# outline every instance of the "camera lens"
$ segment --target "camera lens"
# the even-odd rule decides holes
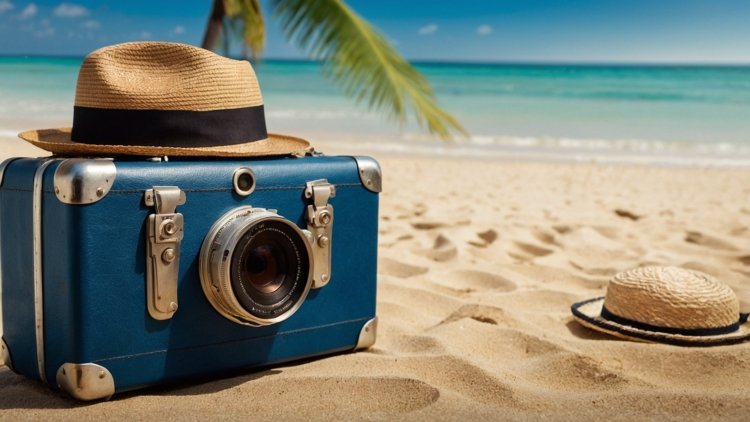
[[[201,283],[208,300],[220,314],[233,321],[249,325],[266,325],[276,323],[288,318],[301,306],[312,284],[312,257],[310,244],[303,232],[293,223],[268,210],[248,207],[240,207],[228,213],[217,221],[206,236],[201,250],[200,269]]]
[[[238,300],[245,310],[257,317],[267,319],[274,318],[285,312],[296,302],[303,290],[309,270],[309,261],[303,239],[286,223],[279,221],[266,221],[252,226],[243,236],[237,244],[231,263],[231,273],[232,285]]]

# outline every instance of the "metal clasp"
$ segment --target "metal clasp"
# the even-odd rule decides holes
[[[335,196],[335,186],[331,184],[325,179],[306,182],[306,187],[304,192],[305,198],[312,200],[312,204],[308,205],[306,214],[308,225],[308,229],[311,233],[313,253],[313,288],[320,288],[327,284],[331,276],[331,246],[333,219],[333,206],[327,203],[329,199]]]
[[[155,213],[149,216],[147,234],[147,307],[152,318],[159,320],[171,319],[178,308],[177,291],[179,267],[180,244],[184,234],[184,229],[183,215],[175,212],[177,206],[185,203],[186,199],[185,193],[175,186],[154,186],[153,189],[146,190],[144,198],[146,206],[155,207]]]

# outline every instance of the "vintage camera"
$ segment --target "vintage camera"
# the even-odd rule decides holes
[[[106,398],[118,392],[188,377],[216,374],[371,346],[375,340],[377,319],[375,315],[378,194],[382,187],[378,162],[368,157],[309,155],[301,158],[148,160],[135,158],[24,158],[5,160],[0,171],[0,237],[2,272],[2,362],[16,372],[44,382],[82,400]]]

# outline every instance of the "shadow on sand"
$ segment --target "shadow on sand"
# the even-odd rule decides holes
[[[84,407],[98,403],[101,401],[80,402],[70,397],[61,391],[50,388],[37,381],[29,379],[14,373],[5,367],[0,367],[0,410],[11,409],[62,409]],[[187,396],[209,394],[233,388],[239,385],[282,372],[271,369],[259,372],[242,371],[238,376],[219,379],[206,377],[180,381],[133,391],[116,394],[110,401],[121,401],[138,396]]]

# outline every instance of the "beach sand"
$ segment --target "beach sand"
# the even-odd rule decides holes
[[[568,309],[573,302],[604,294],[608,278],[619,271],[646,264],[677,265],[704,271],[731,285],[746,303],[750,303],[750,202],[750,169],[649,167],[641,166],[456,159],[378,154],[384,173],[384,190],[381,196],[378,283],[378,312],[380,320],[377,343],[369,350],[280,366],[260,372],[240,372],[232,378],[188,382],[117,395],[110,401],[81,405],[52,390],[0,367],[0,420],[169,419],[192,420],[219,419],[375,419],[379,420],[542,419],[625,420],[646,419],[750,419],[750,343],[709,348],[687,348],[625,341],[590,331],[574,322]],[[37,154],[19,141],[11,146],[3,144],[3,156]]]

